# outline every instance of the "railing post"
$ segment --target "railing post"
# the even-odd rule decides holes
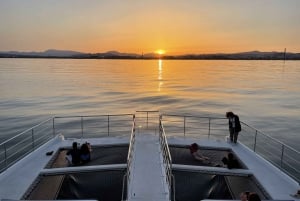
[[[208,137],[210,137],[211,123],[211,118],[209,116],[209,126],[208,133]]]
[[[108,137],[110,134],[110,115],[106,116],[108,117]]]
[[[280,166],[282,169],[283,163],[284,149],[284,145],[282,143],[282,150],[281,155]]]
[[[32,150],[36,149],[35,148],[34,135],[34,129],[31,129],[32,139]]]
[[[53,137],[55,137],[55,117],[53,117]]]
[[[184,136],[185,138],[186,126],[186,116],[184,116]]]
[[[7,169],[7,154],[6,143],[4,143],[4,155],[5,165],[5,169]]]
[[[254,146],[253,151],[255,152],[256,151],[256,147],[257,135],[257,129],[255,133]]]
[[[81,137],[83,138],[83,116],[81,116],[81,134],[82,136]]]
[[[148,128],[148,111],[146,112],[147,114],[147,130]]]
[[[162,130],[162,116],[160,113],[159,118],[159,137],[160,137]]]

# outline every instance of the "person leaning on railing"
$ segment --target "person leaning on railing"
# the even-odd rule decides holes
[[[236,143],[237,143],[237,141],[238,135],[241,130],[241,126],[238,115],[237,115],[232,112],[227,112],[226,115],[227,119],[228,117],[229,123],[230,140],[230,141]]]

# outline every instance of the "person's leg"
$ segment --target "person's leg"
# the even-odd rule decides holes
[[[239,132],[234,132],[234,136],[233,134],[234,138],[234,143],[237,143],[238,133]]]
[[[234,139],[232,138],[234,138],[234,134],[233,129],[230,129],[230,140],[232,143]]]
[[[72,156],[70,155],[66,155],[65,159],[67,160],[68,164],[68,165],[72,165]]]

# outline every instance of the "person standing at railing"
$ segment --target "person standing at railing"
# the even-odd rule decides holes
[[[229,121],[229,125],[230,141],[236,143],[237,143],[237,141],[238,135],[241,130],[241,126],[238,115],[237,115],[232,112],[228,112],[227,111],[226,116],[227,117]]]

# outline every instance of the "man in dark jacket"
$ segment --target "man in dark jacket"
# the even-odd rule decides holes
[[[237,141],[238,135],[241,130],[241,126],[238,115],[236,115],[232,112],[227,112],[226,115],[227,119],[228,117],[229,123],[230,140],[230,141],[236,143]]]

